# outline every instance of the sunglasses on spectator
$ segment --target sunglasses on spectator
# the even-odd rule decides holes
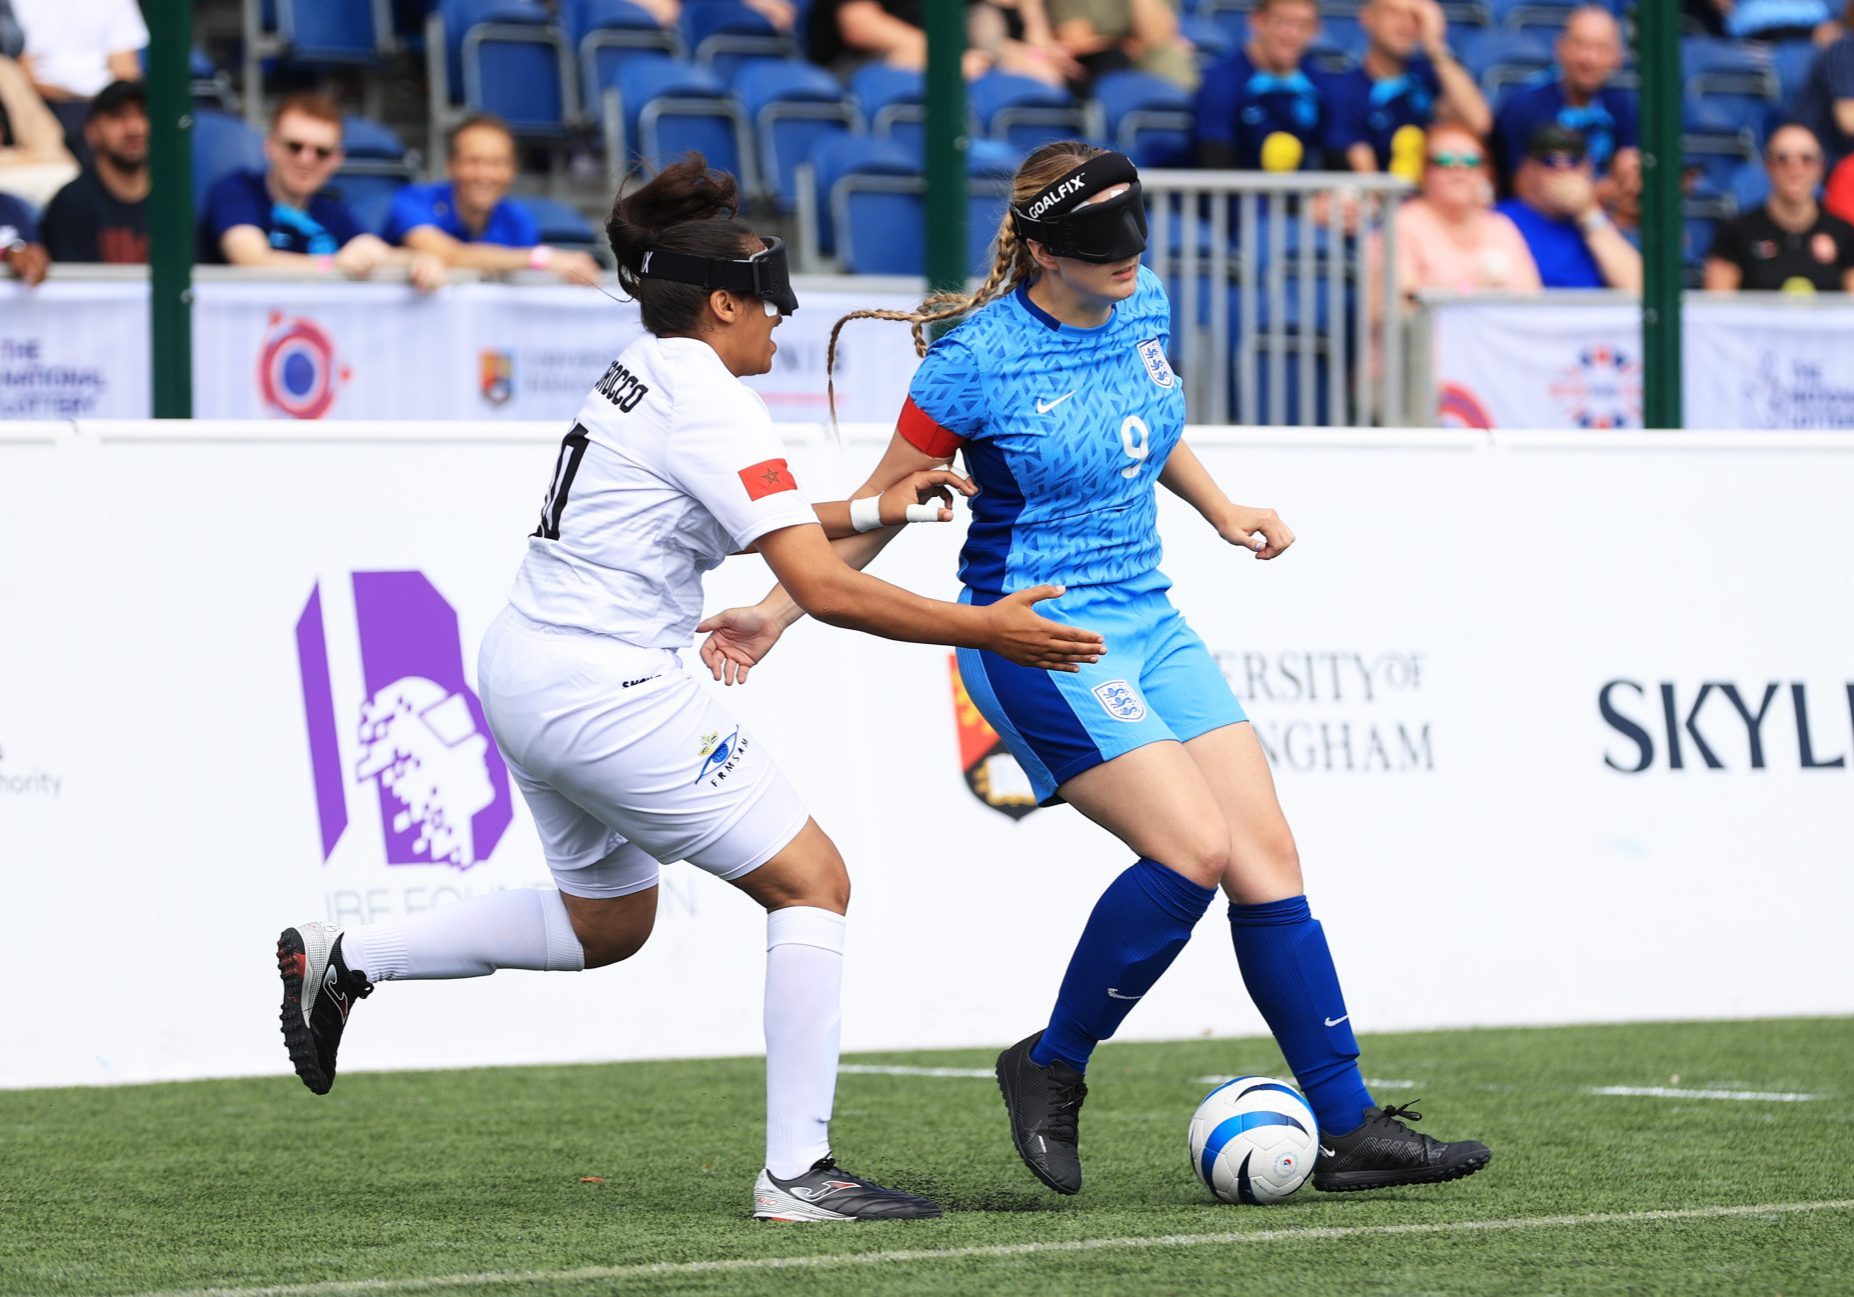
[[[301,140],[279,139],[278,144],[292,155],[300,155],[306,152],[312,154],[316,159],[325,161],[332,157],[336,151],[336,147],[314,144]]]
[[[1555,151],[1544,155],[1534,155],[1536,160],[1553,169],[1575,169],[1585,161],[1584,155],[1563,151]]]
[[[1814,151],[1791,152],[1787,151],[1780,151],[1769,154],[1770,161],[1776,164],[1784,165],[1795,163],[1810,165],[1819,164],[1822,160],[1822,155]]]
[[[1441,151],[1427,157],[1427,165],[1447,169],[1473,169],[1482,166],[1483,159],[1480,153]]]

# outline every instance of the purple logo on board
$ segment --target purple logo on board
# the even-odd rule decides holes
[[[479,700],[464,681],[462,649],[456,613],[420,571],[354,572],[352,581],[365,699],[345,728],[336,718],[319,582],[313,589],[295,629],[325,864],[347,829],[349,783],[374,783],[380,803],[386,861],[389,865],[446,863],[462,871],[489,857],[512,819],[508,772],[492,740]],[[343,763],[343,730],[358,754]]]

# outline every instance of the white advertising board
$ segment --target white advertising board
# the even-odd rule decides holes
[[[1265,742],[1359,1029],[1845,1012],[1854,1008],[1841,931],[1854,900],[1854,603],[1846,599],[1854,445],[1831,437],[1475,433],[1247,434],[1198,429],[1192,444],[1238,499],[1279,508],[1301,537],[1283,560],[1256,564],[1167,496],[1161,513],[1176,600],[1218,656]],[[39,988],[0,1006],[0,1086],[288,1073],[276,1030],[275,933],[288,923],[405,913],[483,890],[546,884],[535,833],[489,742],[466,741],[427,766],[456,834],[438,864],[408,846],[420,809],[384,791],[360,730],[361,705],[383,682],[414,674],[470,698],[477,640],[500,608],[555,458],[555,425],[122,425],[0,428],[0,545],[23,560],[0,567],[0,864],[12,917],[0,969]],[[1094,898],[1130,856],[1071,809],[1011,805],[1009,772],[956,709],[948,653],[800,623],[730,703],[775,753],[848,859],[854,881],[843,1043],[851,1050],[1007,1043],[1038,1027]],[[386,986],[359,1007],[342,1056],[350,1069],[757,1053],[764,917],[731,887],[669,867],[655,937],[637,958],[606,970]],[[1258,1034],[1218,906],[1124,1032],[1133,1038]],[[956,594],[957,525],[912,528],[877,564],[878,574],[942,598]],[[880,428],[853,430],[842,455],[813,427],[793,430],[793,464],[814,497],[838,495],[881,453]],[[758,559],[739,559],[710,577],[710,607],[756,599],[768,581]]]

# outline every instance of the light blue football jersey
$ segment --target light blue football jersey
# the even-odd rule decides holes
[[[1154,485],[1183,431],[1186,400],[1167,359],[1171,310],[1159,277],[1142,265],[1135,293],[1100,328],[1082,329],[1062,324],[1032,303],[1025,288],[985,306],[933,345],[914,377],[899,429],[913,445],[937,455],[962,447],[968,472],[979,486],[959,576],[974,591],[1004,594],[1045,582],[1073,587],[1120,585],[1132,592],[1164,589]]]

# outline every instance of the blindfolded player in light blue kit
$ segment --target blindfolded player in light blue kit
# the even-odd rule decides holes
[[[1171,310],[1159,276],[1140,265],[1148,231],[1137,171],[1123,155],[1066,141],[1039,148],[1017,172],[992,271],[977,294],[936,294],[913,313],[861,312],[849,317],[909,320],[924,355],[888,451],[859,496],[962,454],[978,491],[960,570],[965,604],[985,605],[1039,582],[1067,588],[1043,609],[1103,633],[1107,655],[1069,675],[1024,668],[986,651],[960,650],[959,669],[972,699],[1030,776],[1038,801],[1066,801],[1116,836],[1140,857],[1100,896],[1072,957],[1047,1027],[1003,1052],[997,1067],[1018,1153],[1041,1181],[1062,1194],[1079,1191],[1078,1119],[1088,1058],[1170,965],[1222,887],[1241,975],[1313,1108],[1322,1134],[1314,1186],[1331,1192],[1453,1180],[1486,1166],[1491,1152],[1479,1141],[1440,1142],[1408,1127],[1414,1111],[1376,1106],[1357,1068],[1358,1045],[1323,931],[1308,909],[1297,851],[1260,744],[1215,661],[1169,600],[1160,562],[1155,482],[1187,501],[1228,541],[1265,560],[1280,556],[1295,538],[1275,512],[1233,504],[1182,439],[1186,401],[1167,359]],[[730,610],[702,652],[716,676],[732,681],[802,613],[777,589],[755,608]],[[885,530],[839,544],[847,562],[866,564],[894,532]],[[963,315],[970,317],[927,350],[922,326]]]

